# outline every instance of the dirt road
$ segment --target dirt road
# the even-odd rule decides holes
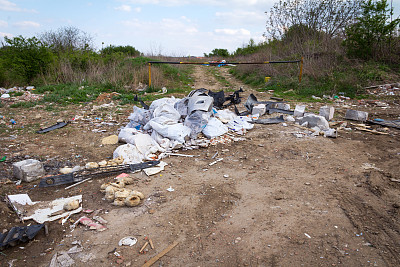
[[[134,188],[144,193],[147,198],[141,206],[134,208],[116,207],[105,201],[99,187],[107,178],[83,184],[67,191],[62,188],[39,189],[31,184],[18,189],[12,184],[1,185],[1,195],[27,192],[33,200],[45,200],[82,194],[84,209],[101,210],[99,215],[108,221],[106,231],[97,233],[79,225],[72,233],[69,226],[82,215],[74,215],[71,222],[63,226],[57,222],[49,223],[49,236],[38,235],[36,240],[6,250],[0,253],[0,265],[5,266],[12,261],[12,266],[48,266],[54,253],[68,250],[74,241],[79,241],[83,251],[72,255],[76,266],[140,266],[175,241],[180,242],[153,266],[400,266],[400,226],[399,219],[400,197],[400,131],[388,129],[389,135],[376,135],[358,131],[340,132],[338,138],[310,137],[297,138],[294,134],[303,131],[290,123],[287,127],[281,125],[257,125],[243,137],[247,140],[216,145],[203,149],[181,152],[195,157],[171,157],[164,160],[168,163],[165,171],[150,178],[141,173],[134,174],[135,180]],[[101,160],[111,156],[117,145],[100,146],[101,137],[116,133],[119,127],[126,124],[131,107],[122,107],[93,111],[92,107],[82,106],[58,111],[56,115],[44,110],[19,110],[16,116],[30,125],[38,121],[50,121],[54,116],[59,117],[83,114],[101,117],[111,116],[114,125],[102,126],[82,120],[56,131],[40,136],[31,132],[18,132],[15,139],[9,137],[13,132],[2,133],[1,153],[9,155],[9,159],[1,168],[2,177],[11,178],[10,164],[28,156],[44,160],[48,170],[54,172],[60,167]],[[195,88],[219,89],[217,80],[209,75],[203,67],[197,67],[195,78]],[[244,99],[252,91],[260,99],[268,99],[269,95],[257,92],[235,80],[225,69],[219,69],[221,75],[227,78],[234,89],[244,86]],[[17,217],[1,202],[1,230],[17,224]],[[388,109],[372,108],[368,111],[397,119],[400,109],[393,102]],[[131,247],[118,247],[118,241],[127,235],[138,238],[138,243]],[[146,248],[143,254],[138,253],[147,236],[154,242],[154,249]],[[345,108],[337,106],[337,119],[343,116]],[[216,152],[222,161],[210,166]],[[318,110],[320,103],[308,104],[309,110]],[[106,129],[108,132],[93,132],[92,129]],[[115,247],[121,258],[113,254]],[[171,186],[174,192],[166,191]]]

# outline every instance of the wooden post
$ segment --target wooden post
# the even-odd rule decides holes
[[[148,63],[149,67],[149,87],[151,87],[151,63]]]

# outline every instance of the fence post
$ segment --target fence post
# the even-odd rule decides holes
[[[149,87],[151,87],[151,63],[148,63],[149,67]]]

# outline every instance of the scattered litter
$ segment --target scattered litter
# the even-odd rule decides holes
[[[144,169],[143,170],[147,176],[150,176],[158,173],[164,170],[165,168],[165,166],[169,165],[166,162],[161,161],[159,164],[153,167],[148,168]]]
[[[54,125],[43,129],[38,130],[36,133],[42,134],[40,133],[46,133],[54,130],[57,129],[64,127],[69,123],[67,122],[59,122]]]
[[[99,223],[94,222],[93,220],[85,216],[84,216],[79,219],[78,220],[79,223],[84,225],[88,227],[92,230],[103,231],[107,229],[106,227]]]
[[[21,220],[28,220],[32,219],[38,223],[43,223],[47,221],[52,221],[57,220],[83,211],[81,206],[73,210],[68,211],[64,210],[64,205],[72,201],[76,200],[82,203],[82,195],[79,195],[67,198],[61,198],[51,201],[44,201],[32,202],[30,198],[27,194],[18,194],[16,195],[8,195],[7,200],[8,202],[16,212]]]
[[[46,187],[79,182],[89,178],[94,178],[107,176],[115,174],[119,174],[128,171],[132,172],[137,170],[141,170],[147,168],[152,167],[160,163],[159,161],[150,161],[142,163],[134,164],[129,164],[121,165],[107,166],[82,170],[67,174],[53,176],[42,178],[39,184],[39,187]]]
[[[119,246],[132,246],[136,244],[137,243],[137,239],[136,238],[131,236],[129,236],[122,238],[119,242]]]
[[[170,187],[166,189],[166,190],[170,192],[174,192],[176,190],[174,189],[170,186]]]
[[[0,250],[1,250],[8,246],[15,246],[20,243],[22,242],[26,242],[33,239],[44,226],[44,224],[37,224],[39,225],[34,225],[18,227],[14,227],[12,228],[8,231],[1,233],[0,234]]]
[[[223,158],[220,158],[210,163],[209,162],[209,166],[211,166],[223,160]]]
[[[383,126],[390,127],[398,129],[400,129],[400,120],[387,120],[379,119],[376,119],[372,120],[368,120],[367,122],[370,124],[375,124]]]
[[[310,238],[311,240],[311,236],[309,234],[305,233],[304,233],[306,237]]]
[[[61,252],[56,252],[52,258],[50,263],[49,267],[69,267],[74,265],[75,263],[75,261],[69,256],[67,252],[63,251]]]
[[[263,119],[261,119],[255,120],[249,123],[264,124],[277,124],[285,122],[284,117],[283,119],[283,115],[281,115],[281,116],[273,118]]]

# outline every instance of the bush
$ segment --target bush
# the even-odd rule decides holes
[[[6,37],[4,38],[6,42],[0,50],[0,80],[2,86],[11,85],[24,85],[29,83],[37,76],[47,70],[53,60],[53,56],[50,50],[40,41],[34,37],[25,39],[27,38],[20,36],[11,39]]]

